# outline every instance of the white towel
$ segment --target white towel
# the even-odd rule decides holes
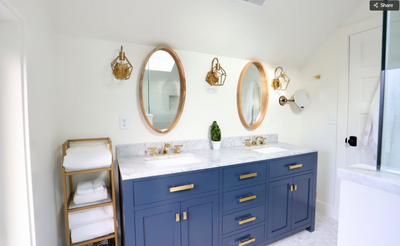
[[[75,147],[71,147],[66,150],[66,154],[85,154],[89,152],[95,152],[100,151],[100,152],[105,150],[109,150],[109,144],[104,145],[104,144],[102,145],[84,146]]]
[[[374,154],[376,159],[377,153],[378,134],[379,124],[379,114],[380,92],[380,84],[379,82],[373,98],[371,105],[367,122],[366,127],[364,133],[363,144],[366,145],[370,145],[374,150]]]
[[[76,243],[104,236],[109,234],[114,233],[114,219],[108,219],[102,221],[91,224],[77,228],[71,230],[71,239],[72,243]]]
[[[109,149],[103,146],[104,147],[94,146],[89,147],[76,147],[67,149],[67,154],[64,158],[63,165],[66,169],[66,171],[72,171],[85,170],[110,167],[112,160],[112,155]]]
[[[113,217],[113,205],[109,205],[107,206],[99,207],[90,209],[73,212],[72,212],[68,214],[69,224],[69,229],[73,229],[91,224],[101,221],[114,218]]]
[[[85,181],[81,182],[78,183],[76,192],[78,195],[82,195],[91,193],[99,191],[106,189],[104,181],[100,178],[97,179],[89,181]]]
[[[75,192],[73,200],[75,204],[80,204],[92,202],[99,201],[107,198],[108,196],[107,188],[99,191],[87,194],[81,195],[80,195]]]

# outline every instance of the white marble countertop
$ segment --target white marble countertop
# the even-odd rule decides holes
[[[363,164],[358,164],[338,169],[338,177],[343,180],[345,180],[362,185],[375,189],[391,193],[400,196],[400,175],[392,173],[381,171],[376,171],[377,168]]]
[[[168,174],[213,168],[250,162],[266,160],[283,157],[301,154],[316,152],[317,150],[305,148],[302,148],[298,146],[281,143],[273,143],[269,144],[249,147],[243,146],[228,147],[217,150],[210,149],[196,150],[182,152],[178,155],[171,154],[167,156],[162,156],[153,157],[149,155],[144,155],[125,157],[119,157],[118,162],[122,180],[126,180],[142,178]],[[188,156],[192,156],[194,155],[202,159],[202,162],[192,164],[169,167],[156,168],[150,167],[146,164],[144,159],[155,159],[176,158]],[[286,148],[289,150],[270,154],[260,153],[252,150],[255,149],[265,148],[268,147],[281,147]]]

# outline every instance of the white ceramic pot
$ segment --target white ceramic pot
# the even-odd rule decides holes
[[[221,141],[212,141],[212,145],[214,150],[219,150],[220,149]]]

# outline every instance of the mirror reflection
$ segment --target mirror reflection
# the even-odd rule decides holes
[[[248,125],[254,124],[257,120],[259,116],[262,98],[262,86],[261,77],[257,68],[253,63],[247,69],[243,78],[241,96],[241,103],[243,114],[244,119]]]
[[[152,129],[158,132],[163,133],[170,131],[177,123],[182,112],[185,96],[185,79],[182,65],[177,55],[171,48],[164,46],[159,46],[149,56],[141,74],[140,95],[142,109],[148,123]]]

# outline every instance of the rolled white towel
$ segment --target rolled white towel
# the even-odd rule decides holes
[[[99,207],[90,209],[73,212],[72,212],[68,214],[69,224],[69,228],[72,229],[95,223],[101,221],[114,218],[113,217],[113,205],[109,205],[107,206]]]
[[[112,155],[109,149],[105,148],[99,148],[92,151],[87,151],[81,150],[68,152],[64,158],[63,165],[68,171],[75,170],[75,171],[82,170],[86,170],[100,168],[110,167],[112,162]]]
[[[106,189],[104,181],[100,178],[97,179],[88,181],[78,182],[76,193],[79,195],[82,195],[91,193],[99,191]]]
[[[108,196],[107,188],[103,190],[97,191],[95,192],[82,195],[80,195],[75,192],[73,200],[75,204],[80,204],[92,202],[99,201],[107,198]]]
[[[111,233],[114,233],[114,219],[108,219],[98,222],[94,223],[84,226],[76,228],[71,230],[71,239],[72,243],[76,243],[88,240],[107,235]]]
[[[93,152],[101,152],[105,150],[109,150],[109,144],[105,145],[101,145],[87,146],[71,147],[66,150],[66,154],[85,154]]]

